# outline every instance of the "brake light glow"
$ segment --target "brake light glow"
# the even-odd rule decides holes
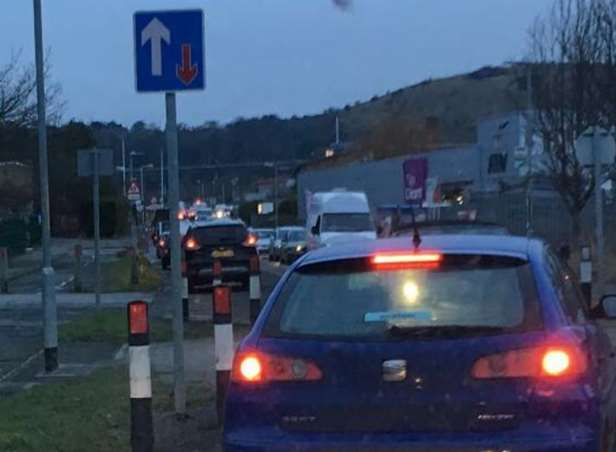
[[[250,352],[248,353],[239,353],[235,358],[231,376],[232,381],[240,383],[258,383],[273,382],[296,381],[316,381],[322,379],[323,376],[321,371],[316,364],[308,360],[271,355],[258,352]]]
[[[431,267],[436,266],[442,261],[442,254],[436,253],[380,253],[372,256],[372,263],[378,267],[393,267],[395,268],[409,266]]]
[[[185,249],[193,251],[199,249],[199,244],[196,239],[192,238],[194,237],[190,237],[186,240],[185,245]]]
[[[257,238],[256,236],[252,234],[248,234],[246,237],[245,241],[243,243],[244,246],[255,246],[257,242]]]
[[[177,215],[178,220],[183,221],[186,217],[186,213],[183,211],[179,211]]]
[[[542,360],[542,366],[543,372],[548,375],[553,376],[558,376],[564,374],[570,368],[571,364],[571,360],[569,355],[566,351],[557,349],[555,350],[550,350],[545,353]]]
[[[159,245],[160,247],[164,247],[166,243],[165,240],[162,239],[159,241]]]
[[[248,381],[257,381],[261,380],[262,373],[262,369],[261,364],[259,360],[256,356],[247,356],[240,362],[240,373],[243,380]]]
[[[583,374],[587,369],[587,358],[578,347],[568,345],[555,347],[541,347],[513,350],[480,358],[475,363],[470,373],[474,378],[481,379],[506,378],[548,378],[569,377]]]

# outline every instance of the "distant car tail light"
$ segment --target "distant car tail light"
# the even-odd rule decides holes
[[[570,345],[563,346],[549,346],[514,350],[481,358],[475,362],[470,374],[475,378],[480,379],[507,378],[522,378],[526,377],[535,378],[552,378],[576,376],[584,373],[587,369],[587,360],[585,355],[578,347]]]
[[[165,240],[164,239],[160,239],[162,240],[158,240],[160,241],[158,242],[160,247],[164,247],[166,244]]]
[[[178,220],[182,221],[186,219],[186,213],[183,211],[179,211],[177,215]]]
[[[252,234],[248,234],[245,239],[243,243],[244,246],[255,246],[257,242],[257,238],[256,236]]]
[[[192,251],[197,250],[201,247],[200,246],[197,240],[193,237],[188,237],[184,245],[186,250]]]
[[[259,352],[249,352],[236,355],[232,371],[232,381],[240,383],[259,383],[293,381],[316,381],[321,380],[323,376],[321,371],[315,363],[303,359],[284,357],[266,354]]]
[[[378,253],[372,257],[372,262],[377,268],[386,269],[392,269],[413,267],[430,268],[438,266],[443,257],[442,254],[431,252],[411,253],[392,252],[388,253]]]

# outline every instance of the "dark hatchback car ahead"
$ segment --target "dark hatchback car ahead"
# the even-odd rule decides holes
[[[248,231],[244,223],[238,220],[222,219],[209,221],[192,227],[187,231],[182,243],[185,253],[185,263],[189,289],[191,293],[202,291],[211,287],[213,279],[213,264],[215,260],[220,260],[222,267],[222,281],[230,283],[234,283],[243,287],[248,286],[251,259],[258,259],[256,247],[256,237]]]
[[[364,242],[320,249],[300,258],[277,285],[249,335],[242,342],[235,357],[225,408],[224,443],[226,452],[269,451],[407,451],[440,452],[532,451],[536,452],[613,451],[616,414],[616,370],[614,352],[609,339],[583,301],[572,276],[563,269],[554,253],[540,241],[510,236],[424,236],[420,249],[414,249],[408,237]],[[605,298],[605,311],[614,313],[615,297]]]

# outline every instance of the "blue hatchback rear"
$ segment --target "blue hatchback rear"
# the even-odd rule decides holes
[[[254,327],[238,349],[226,401],[223,445],[226,451],[505,451],[609,451],[613,447],[614,407],[614,361],[609,338],[589,318],[588,310],[577,297],[574,280],[542,242],[510,237],[478,236],[428,236],[417,250],[405,239],[382,240],[316,251],[299,260],[280,281]]]

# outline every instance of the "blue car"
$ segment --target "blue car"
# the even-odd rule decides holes
[[[596,322],[596,317],[616,314],[616,297],[608,296],[592,312],[584,302],[573,277],[545,243],[520,237],[485,235],[427,235],[416,248],[409,237],[372,241],[318,249],[300,258],[286,273],[273,292],[249,335],[243,340],[236,354],[226,400],[223,439],[226,452],[354,451],[486,452],[490,451],[591,452],[615,451],[616,403],[616,359],[608,336]]]

